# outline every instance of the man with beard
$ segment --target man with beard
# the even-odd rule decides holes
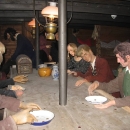
[[[16,60],[17,56],[19,56],[21,54],[27,55],[32,61],[33,67],[35,67],[35,63],[36,59],[34,58],[36,58],[35,53],[35,51],[32,44],[31,43],[26,37],[16,31],[15,29],[11,28],[7,28],[4,33],[4,36],[5,40],[10,39],[13,41],[17,41],[17,45],[16,49],[14,53],[10,58],[4,65],[1,71],[6,73],[7,74],[9,73],[10,67],[11,66],[16,64]]]

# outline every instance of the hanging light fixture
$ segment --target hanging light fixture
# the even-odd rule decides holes
[[[54,33],[56,32],[57,28],[57,24],[55,23],[54,22],[57,17],[58,19],[58,7],[56,7],[56,4],[58,3],[54,2],[49,2],[50,5],[44,8],[41,12],[41,14],[45,17],[46,21],[45,29],[47,33],[46,35],[46,39],[50,39],[51,40],[55,39],[55,37]]]
[[[58,7],[56,7],[56,4],[58,3],[54,2],[49,2],[50,5],[44,8],[41,12],[41,14],[45,17],[49,17],[52,18],[50,17],[54,18],[58,18]]]

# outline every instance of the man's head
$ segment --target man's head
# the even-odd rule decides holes
[[[77,50],[77,51],[76,55],[83,58],[85,61],[89,62],[93,62],[93,58],[95,57],[92,51],[91,52],[91,48],[87,45],[80,45]]]
[[[114,52],[115,53],[117,58],[117,62],[121,64],[123,67],[130,66],[130,43],[128,42],[125,42],[121,43],[115,47]]]
[[[10,39],[13,41],[15,41],[15,38],[14,37],[16,33],[17,33],[15,29],[11,28],[7,28],[4,33],[4,38],[5,40]]]

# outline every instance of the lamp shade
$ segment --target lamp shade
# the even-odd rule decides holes
[[[41,14],[45,17],[58,18],[58,7],[56,7],[56,4],[58,3],[54,2],[49,2],[50,4],[50,6],[45,7],[41,12]]]
[[[32,27],[35,27],[35,18],[33,18],[32,21],[31,21],[27,24]]]

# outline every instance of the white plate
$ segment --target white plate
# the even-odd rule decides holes
[[[41,125],[45,125],[51,122],[51,121],[54,117],[54,113],[51,112],[46,110],[40,110],[36,111],[30,112],[30,114],[34,115],[38,121],[37,122],[33,122],[32,125],[40,126]]]
[[[107,98],[102,96],[89,96],[84,99],[86,100],[90,103],[95,104],[101,104],[105,102],[106,100],[107,102]]]

